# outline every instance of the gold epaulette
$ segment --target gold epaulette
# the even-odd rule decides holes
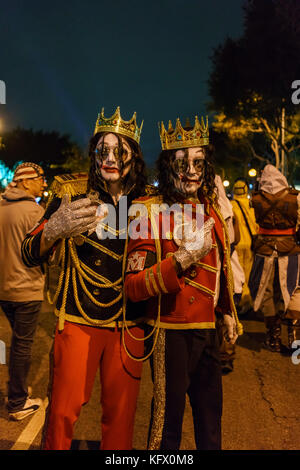
[[[78,196],[87,192],[88,173],[72,173],[74,174],[56,175],[50,189],[52,195],[61,198],[67,193],[70,197]]]
[[[162,204],[163,202],[163,196],[159,195],[150,195],[152,196],[147,196],[141,197],[132,201],[132,204],[143,204],[147,206],[148,207],[152,205],[150,204]]]
[[[158,189],[153,185],[146,185],[145,190],[145,192],[147,196],[151,196],[158,195]]]

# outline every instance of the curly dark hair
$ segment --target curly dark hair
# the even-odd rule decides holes
[[[178,193],[172,182],[171,177],[173,172],[173,178],[177,176],[172,168],[171,162],[175,160],[175,154],[177,150],[163,150],[160,154],[156,163],[158,178],[158,188],[166,203],[171,204],[178,201]],[[214,150],[213,146],[209,145],[202,148],[205,154],[204,167],[204,179],[202,184],[198,191],[198,195],[203,195],[211,202],[215,202],[215,170],[213,164],[213,154]],[[187,148],[183,148],[179,150],[187,151]]]
[[[144,195],[147,182],[146,170],[140,145],[132,139],[128,137],[124,137],[130,146],[132,153],[132,161],[133,163],[129,172],[124,179],[123,182],[124,193],[126,194],[130,193],[131,197],[135,198]],[[120,134],[112,132],[98,132],[90,139],[89,146],[90,168],[88,182],[88,191],[92,190],[96,191],[103,190],[107,192],[105,182],[97,170],[95,150],[98,142],[101,136],[105,137],[105,135],[112,133],[118,138],[118,146],[122,153],[123,149],[123,146]]]

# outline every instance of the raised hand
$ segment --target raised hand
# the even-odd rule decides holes
[[[76,236],[87,231],[93,231],[96,227],[98,223],[98,219],[96,216],[97,205],[96,207],[89,198],[83,198],[69,203],[69,195],[64,195],[62,199],[61,204],[57,211],[51,215],[44,228],[44,236],[47,243],[52,243],[61,238],[68,238]]]
[[[214,225],[214,219],[210,217],[204,224],[203,229],[195,235],[193,239],[188,239],[184,238],[177,252],[174,253],[174,257],[176,261],[180,264],[183,271],[187,269],[192,265],[208,254],[212,247],[212,238],[211,231]]]

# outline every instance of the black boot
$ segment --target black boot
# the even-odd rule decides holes
[[[299,340],[300,340],[300,320],[294,319],[289,319],[288,322],[288,329],[287,327],[288,333],[288,347],[290,351],[293,351],[294,349],[292,346],[294,341]],[[298,347],[298,346],[299,345],[295,346]]]
[[[266,334],[266,339],[264,344],[267,349],[273,352],[281,352],[282,348],[280,334],[281,336],[281,320],[279,316],[273,316],[271,317],[266,317],[264,318],[267,331]]]

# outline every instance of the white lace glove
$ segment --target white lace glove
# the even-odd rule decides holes
[[[96,212],[97,206],[93,204],[91,206],[91,200],[87,198],[80,199],[69,203],[69,196],[64,194],[60,206],[57,211],[52,214],[44,227],[44,236],[47,242],[54,242],[61,238],[67,238],[76,236],[87,231],[93,231],[96,227],[99,221],[98,217],[96,217]]]
[[[212,247],[212,238],[211,231],[214,225],[214,219],[210,217],[204,224],[203,228],[197,235],[193,240],[188,240],[184,239],[178,250],[174,254],[174,258],[180,265],[183,271],[187,269],[192,265],[208,254]],[[199,248],[196,248],[198,244]]]
[[[227,314],[225,314],[223,318],[224,330],[224,334],[226,341],[230,343],[231,344],[235,344],[236,340],[238,337],[235,319],[231,316]]]

